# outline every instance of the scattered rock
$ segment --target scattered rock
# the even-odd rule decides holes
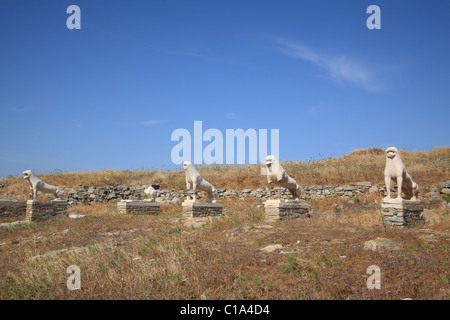
[[[356,184],[357,186],[370,187],[372,186],[371,182],[367,181],[362,181],[364,182],[357,182]]]
[[[402,248],[402,246],[397,242],[389,239],[383,238],[376,238],[376,239],[365,242],[364,245],[363,249],[367,250],[371,250],[374,251],[381,247],[391,250],[397,250]]]
[[[270,229],[274,227],[271,225],[265,224],[261,224],[259,225],[255,225],[254,227],[258,229]]]
[[[72,212],[67,216],[71,219],[81,219],[86,217],[86,215],[75,214],[77,213],[74,212]]]
[[[369,188],[369,193],[378,193],[379,191],[378,187],[377,186],[373,186]]]
[[[32,223],[31,221],[17,221],[9,223],[4,223],[0,224],[0,227],[5,228],[9,228],[17,226],[26,225],[28,225]]]
[[[274,245],[269,245],[265,247],[260,249],[260,251],[267,252],[271,252],[282,249],[284,247],[280,244],[272,244]]]
[[[41,255],[37,255],[32,258],[31,260],[34,261],[38,259],[45,258],[51,258],[57,256],[58,254],[65,253],[80,253],[88,251],[88,247],[70,247],[72,248],[63,249],[53,250]]]

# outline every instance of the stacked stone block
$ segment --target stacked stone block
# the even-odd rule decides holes
[[[0,200],[0,217],[16,218],[25,217],[27,204],[24,202],[20,202],[16,200]]]
[[[267,200],[265,203],[265,219],[267,222],[283,220],[294,219],[304,217],[310,217],[309,213],[308,204],[299,202],[298,200],[281,200]]]
[[[412,201],[404,200],[400,203],[387,203],[383,202],[381,206],[383,217],[383,223],[386,225],[395,226],[393,227],[403,228],[417,224],[422,224],[425,222],[424,215],[424,207],[421,201]]]
[[[160,204],[155,202],[147,201],[142,201],[134,200],[136,201],[129,200],[121,201],[117,203],[118,214],[123,214],[146,215],[160,215]]]
[[[193,218],[207,217],[222,216],[223,207],[222,203],[217,201],[207,202],[203,202],[187,200],[182,203],[183,213],[183,217],[195,217]]]
[[[28,200],[26,204],[26,220],[34,222],[45,221],[56,217],[60,215],[67,215],[67,211],[68,203],[66,200],[53,200],[49,202],[42,202],[35,200]]]

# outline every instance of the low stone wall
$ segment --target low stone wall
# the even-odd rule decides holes
[[[160,204],[153,202],[148,201],[130,200],[123,201],[117,202],[117,208],[119,214],[125,214],[146,215],[159,215],[160,211]]]
[[[148,198],[143,191],[150,185],[146,185],[135,187],[130,187],[122,185],[116,186],[108,186],[92,187],[80,185],[76,187],[61,187],[67,196],[68,205],[114,202],[124,200],[144,200]],[[369,182],[359,182],[354,184],[338,185],[306,185],[302,186],[303,190],[300,197],[303,201],[330,198],[336,198],[344,200],[349,200],[353,198],[365,196],[371,193],[378,193],[384,196],[386,190],[384,184],[373,185]],[[237,190],[227,189],[218,189],[218,198],[226,198],[230,197],[247,198],[264,201],[269,198],[269,192],[268,188],[259,188],[254,190],[250,189]],[[164,204],[179,204],[188,196],[194,195],[194,191],[163,189],[158,189],[156,202]],[[427,193],[421,193],[420,198],[429,195],[436,197],[450,193],[450,180],[434,187]],[[290,198],[290,194],[287,189],[281,188],[282,199],[286,199]],[[1,197],[12,200],[18,198],[7,194],[2,194]],[[275,187],[271,192],[278,198],[279,188]],[[197,198],[202,199],[203,193],[197,193]],[[396,192],[396,186],[392,186],[392,190]]]
[[[55,200],[48,202],[42,202],[35,200],[28,200],[26,204],[26,220],[29,221],[35,222],[48,220],[60,215],[66,215],[67,213],[68,202],[65,200]]]
[[[440,194],[450,194],[450,180],[447,181],[442,183],[441,183],[437,186],[437,190],[438,188]]]
[[[8,217],[15,218],[24,217],[26,214],[26,210],[27,204],[24,202],[20,202],[16,200],[0,200],[0,217]]]
[[[71,188],[65,191],[68,197],[69,205],[84,204],[88,204],[96,202],[117,202],[123,200],[143,200],[148,198],[143,191],[149,186],[147,185],[136,187],[131,187],[121,185],[117,186],[97,187],[80,186],[76,188]],[[322,185],[302,186],[303,190],[300,198],[304,200],[314,199],[333,198],[350,199],[355,197],[367,195],[372,192],[376,193],[385,191],[385,187],[373,185],[369,182],[359,182],[354,184],[330,186]],[[269,188],[260,188],[255,190],[249,189],[244,189],[240,191],[227,189],[217,189],[218,198],[224,198],[233,197],[259,199],[263,201],[269,198]],[[182,202],[187,196],[192,196],[195,192],[183,190],[159,189],[157,192],[156,202],[166,204]],[[281,189],[281,195],[284,200],[292,197],[286,188],[275,187],[272,191],[277,197]],[[202,193],[197,193],[197,198],[202,199]]]

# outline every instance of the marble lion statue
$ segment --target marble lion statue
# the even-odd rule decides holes
[[[265,162],[267,169],[266,173],[269,184],[271,188],[273,183],[279,186],[283,187],[289,190],[292,196],[297,200],[300,196],[302,189],[293,178],[288,175],[280,164],[276,157],[272,155],[270,155],[265,158]],[[280,198],[281,196],[281,190],[280,192]]]
[[[44,193],[50,193],[55,195],[56,199],[60,199],[63,197],[64,193],[60,188],[50,185],[46,183],[41,180],[30,170],[27,170],[22,173],[26,176],[24,176],[24,179],[28,180],[29,184],[30,184],[30,188],[32,191],[33,199],[36,200],[37,195],[37,191],[40,191]]]
[[[198,190],[206,192],[208,196],[207,202],[210,202],[215,199],[217,192],[213,185],[207,181],[202,178],[191,162],[187,161],[183,163],[183,168],[185,172],[186,176],[186,186],[189,191],[192,185],[194,191]],[[196,200],[196,197],[194,193],[194,200]]]
[[[149,198],[145,200],[150,201],[151,201],[155,202],[158,195],[158,191],[155,189],[153,185],[151,185],[143,191]]]
[[[417,184],[413,181],[411,177],[407,172],[405,167],[400,157],[398,149],[395,147],[390,147],[385,150],[386,160],[385,173],[384,171],[387,196],[383,200],[388,202],[391,198],[391,193],[390,186],[391,180],[397,182],[398,190],[397,200],[402,202],[402,191],[405,195],[405,200],[409,200],[416,201],[418,197],[420,190]]]

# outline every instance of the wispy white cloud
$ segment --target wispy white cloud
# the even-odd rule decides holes
[[[227,64],[248,67],[252,67],[249,64],[232,59],[220,56],[217,56],[209,54],[205,54],[193,51],[189,51],[185,49],[173,49],[161,46],[157,44],[149,42],[147,38],[136,38],[135,36],[123,33],[102,28],[92,24],[85,23],[84,26],[88,26],[88,28],[97,32],[102,33],[114,38],[131,43],[134,47],[139,46],[153,52],[165,54],[170,55],[180,56],[184,56],[205,61],[222,64]]]
[[[149,120],[141,121],[140,124],[142,126],[151,126],[159,124],[164,122],[168,120],[162,119],[155,119],[153,120]]]
[[[279,51],[286,55],[313,63],[325,71],[331,79],[337,82],[348,82],[359,86],[368,91],[373,92],[379,91],[385,89],[385,85],[380,82],[375,76],[374,72],[361,63],[344,55],[340,56],[330,56],[317,52],[303,44],[280,38],[275,38],[275,41],[281,45]]]
[[[225,114],[225,117],[228,119],[232,120],[236,120],[238,119],[235,113],[233,112],[229,112]]]

